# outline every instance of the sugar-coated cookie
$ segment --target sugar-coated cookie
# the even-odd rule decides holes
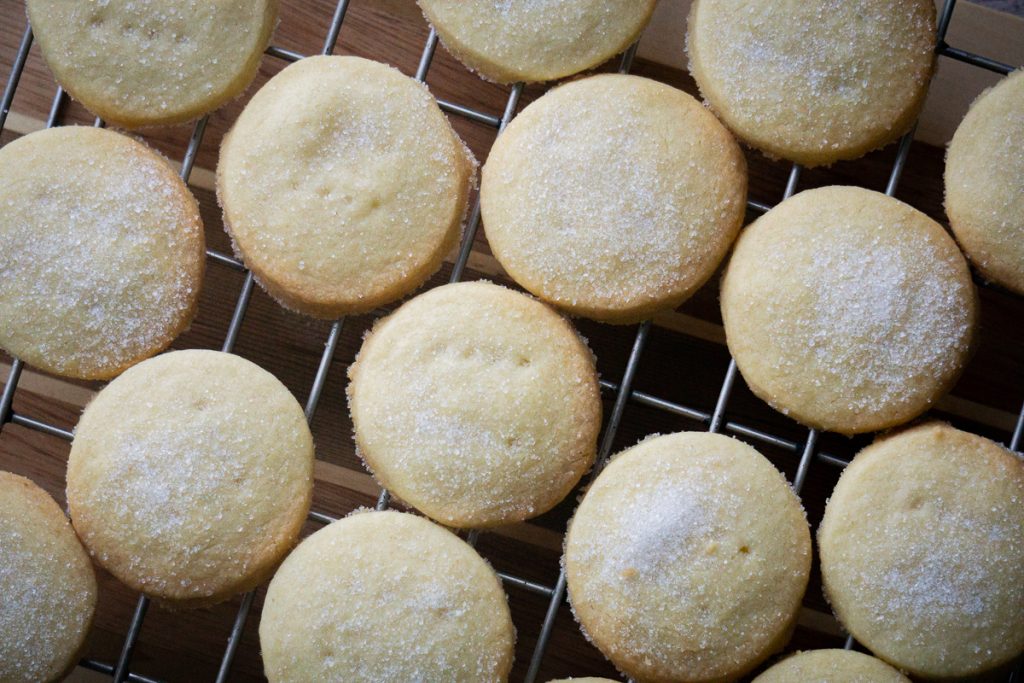
[[[687,36],[689,68],[705,99],[723,122],[744,141],[770,155],[813,166],[856,158],[897,138],[909,129],[922,107],[935,63],[936,17],[933,0],[778,0],[771,2],[749,2],[745,0],[696,0],[691,8]]]
[[[1024,463],[1018,456],[985,438],[933,422],[885,438],[862,450],[844,471],[827,506],[818,534],[823,584],[834,611],[848,632],[877,656],[917,677],[946,679],[975,678],[1010,661],[1024,651]]]
[[[739,441],[721,435],[690,432],[650,438],[616,456],[588,490],[568,529],[564,558],[570,602],[585,633],[622,672],[644,683],[706,683],[736,680],[783,646],[790,636],[807,585],[811,562],[811,535],[799,501],[781,474],[758,452]]]
[[[933,220],[902,202],[873,191],[852,187],[827,187],[799,193],[766,213],[741,234],[722,282],[721,307],[729,349],[751,391],[777,409],[814,428],[850,434],[879,430],[906,422],[926,410],[954,384],[967,360],[977,317],[976,295],[966,261],[950,236]]]
[[[286,307],[324,319],[368,311],[397,299],[418,287],[437,270],[458,239],[476,163],[425,86],[386,65],[357,57],[303,58],[276,75],[253,97],[222,144],[217,173],[218,196],[235,249],[262,286]]]
[[[564,77],[595,66],[624,50],[637,39],[650,19],[657,0],[532,0],[528,2],[503,0],[418,0],[418,4],[448,50],[466,66],[488,79],[501,83],[545,81]]]
[[[290,392],[271,374],[239,356],[207,350],[170,352],[137,365],[109,384],[88,405],[79,421],[68,462],[67,494],[73,525],[94,559],[124,584],[173,607],[188,608],[213,604],[250,589],[266,579],[295,542],[310,507],[313,478],[313,441],[302,410]]]
[[[1017,71],[986,92],[975,102],[955,133],[948,150],[945,173],[946,211],[956,238],[982,276],[1024,296],[1024,71]]]
[[[90,127],[63,127],[34,132],[0,148],[0,347],[47,372],[78,378],[106,379],[163,349],[192,322],[205,265],[203,229],[197,203],[187,188],[164,159],[144,145],[124,135]]]
[[[581,678],[573,678],[553,680],[548,683],[618,683],[611,679],[594,677],[585,677]]]
[[[0,472],[0,681],[7,683],[37,683],[61,680],[77,662],[86,641],[96,607],[97,587],[93,567],[62,510],[48,494],[28,479],[6,472]]]
[[[614,323],[636,322],[679,305],[711,276],[736,237],[744,218],[747,180],[746,164],[736,141],[711,114],[687,93],[642,77],[608,74],[571,82],[547,93],[522,111],[497,139],[482,173],[481,204],[485,232],[495,256],[516,282],[543,300],[574,314]]]
[[[498,683],[506,681],[513,662],[515,634],[506,598],[497,575],[475,550],[449,531],[421,517],[393,511],[381,512],[361,511],[321,529],[303,541],[282,564],[270,584],[261,618],[259,634],[265,672],[271,683],[298,683],[326,680],[354,683],[406,683],[410,681],[449,681],[453,683]]]
[[[446,526],[483,527],[527,519],[543,513],[564,498],[594,462],[601,415],[600,391],[592,354],[570,324],[547,306],[515,291],[482,281],[441,286],[412,299],[373,327],[350,370],[349,401],[359,453],[380,483],[405,501]]]
[[[27,9],[35,38],[54,76],[70,95],[109,123],[127,128],[183,123],[218,108],[242,92],[254,78],[277,20],[278,0],[104,0],[26,0]]]
[[[910,683],[909,679],[904,676],[897,670],[875,658],[858,652],[836,649],[825,649],[798,653],[788,657],[770,668],[755,678],[753,683]]]

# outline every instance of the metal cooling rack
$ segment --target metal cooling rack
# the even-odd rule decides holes
[[[736,363],[731,358],[712,413],[632,389],[633,381],[649,335],[651,321],[638,325],[621,381],[601,381],[602,388],[615,396],[603,433],[594,468],[587,480],[595,478],[607,461],[626,406],[629,401],[705,424],[709,432],[727,432],[800,455],[792,486],[799,495],[814,459],[841,469],[848,461],[817,450],[818,432],[810,428],[802,442],[796,442],[725,418],[737,371]],[[559,611],[565,600],[566,578],[563,568],[552,587],[502,572],[498,575],[507,585],[550,598],[524,683],[535,683]],[[160,681],[130,671],[133,652],[150,603],[147,597],[140,595],[117,661],[113,664],[84,658],[80,666],[110,675],[114,682],[156,683]],[[24,363],[15,357],[0,399],[0,431],[9,422],[72,442],[75,433],[12,410],[12,404]],[[228,353],[233,349],[253,291],[254,277],[237,258],[207,248],[206,256],[217,264],[246,273],[221,350]],[[939,17],[937,54],[1005,75],[1014,70],[1010,65],[948,45],[945,40],[957,0],[947,0]],[[444,100],[437,100],[442,110],[491,126],[500,133],[514,117],[523,88],[522,82],[511,86],[503,113],[497,116]],[[307,421],[313,419],[342,330],[344,318],[332,323],[305,405]],[[217,683],[227,681],[255,595],[255,590],[244,595],[229,635],[216,679]],[[3,129],[33,40],[32,28],[27,25],[0,103],[0,133]],[[449,281],[454,283],[462,278],[480,221],[480,205],[475,201]],[[910,150],[916,125],[900,140],[886,188],[886,195],[894,196]],[[187,183],[206,128],[207,116],[197,121],[182,159],[179,177]],[[351,0],[338,0],[320,54],[332,54]],[[425,83],[438,42],[437,33],[431,28],[414,78]],[[58,86],[45,126],[59,125],[67,94]],[[1024,431],[1024,404],[1008,444],[1010,449],[1020,453]],[[305,55],[271,45],[265,54],[289,62],[301,60]],[[797,189],[801,167],[795,163],[790,170],[782,199],[790,197]],[[621,57],[619,73],[629,72],[637,48],[635,43]],[[747,207],[752,214],[763,214],[773,206],[750,199]],[[325,524],[337,521],[334,517],[313,511],[308,519]],[[391,495],[384,489],[375,505],[379,511],[388,508]],[[1023,664],[1009,676],[1010,683],[1021,683]],[[479,532],[470,532],[466,540],[475,545]],[[851,636],[847,638],[846,649],[855,645]],[[95,126],[104,126],[102,119],[96,119]]]

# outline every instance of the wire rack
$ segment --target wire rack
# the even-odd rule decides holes
[[[602,389],[615,397],[605,424],[594,469],[587,480],[595,478],[609,458],[627,403],[631,402],[701,423],[711,432],[726,432],[791,453],[799,458],[792,486],[799,495],[813,461],[841,469],[848,460],[818,450],[818,432],[810,428],[798,442],[726,418],[738,368],[732,359],[721,381],[712,413],[633,389],[633,382],[651,330],[651,320],[638,325],[620,381],[601,380]],[[563,569],[551,586],[503,572],[497,572],[506,585],[545,597],[549,601],[524,681],[534,683],[548,647],[556,617],[565,600],[566,577]],[[160,681],[130,671],[133,654],[150,602],[146,596],[139,597],[117,661],[110,663],[87,658],[80,661],[82,667],[110,675],[115,682],[156,683]],[[15,357],[0,398],[0,430],[10,422],[71,442],[74,432],[14,411],[11,405],[23,370],[23,362]],[[254,277],[237,258],[208,248],[206,254],[213,263],[244,273],[244,278],[221,349],[224,353],[233,351],[253,292]],[[948,45],[945,40],[957,0],[947,0],[939,16],[937,55],[1006,75],[1014,69],[1010,65]],[[500,117],[446,100],[437,100],[443,111],[490,126],[499,134],[515,115],[524,84],[512,85]],[[307,420],[313,420],[345,321],[340,319],[332,323],[304,406]],[[255,595],[255,590],[244,595],[232,625],[216,679],[217,683],[227,682]],[[33,39],[32,28],[26,25],[0,104],[0,133],[4,127]],[[466,268],[481,217],[478,200],[470,213],[449,281],[460,281]],[[180,176],[187,184],[206,129],[207,117],[197,120],[181,161]],[[320,53],[332,55],[351,0],[340,0],[335,6]],[[913,128],[899,142],[885,192],[894,195],[907,160],[914,132]],[[425,83],[438,43],[437,33],[430,29],[414,78]],[[58,86],[45,126],[59,125],[67,94]],[[1022,404],[1008,442],[1009,449],[1020,452],[1024,430],[1024,408]],[[269,46],[266,55],[291,63],[306,56],[280,47]],[[782,199],[788,198],[798,189],[801,167],[794,164],[790,169]],[[621,57],[618,70],[621,74],[630,71],[637,45],[633,44]],[[771,205],[750,199],[747,209],[755,216],[770,210]],[[309,520],[326,525],[337,518],[312,510]],[[390,505],[390,493],[382,491],[375,507],[381,511]],[[1020,683],[1022,667],[1017,667],[1008,680]],[[467,534],[467,542],[476,545],[478,531]],[[848,636],[845,647],[850,650],[855,642]],[[96,118],[94,125],[101,128],[105,122]]]

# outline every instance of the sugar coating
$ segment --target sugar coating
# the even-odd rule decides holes
[[[80,419],[68,463],[68,501],[74,526],[94,559],[131,588],[180,607],[211,604],[255,585],[266,576],[295,541],[311,502],[313,457],[312,438],[300,406],[282,384],[266,371],[239,357],[212,351],[177,351],[148,360],[125,373],[98,394]]]
[[[784,644],[797,614],[810,572],[810,532],[799,502],[779,472],[752,448],[726,436],[698,433],[683,433],[650,438],[618,455],[591,486],[571,523],[564,556],[570,602],[586,634],[619,669],[638,680],[718,681],[739,678]]]
[[[594,461],[602,407],[593,356],[568,322],[548,307],[524,295],[483,281],[438,287],[411,300],[375,326],[350,369],[349,400],[359,452],[378,480],[396,495],[434,519],[451,526],[481,527],[526,519],[547,511],[567,494]]]
[[[92,565],[62,511],[49,495],[27,479],[5,472],[0,472],[0,679],[6,683],[35,683],[59,680],[74,663],[87,635],[95,609],[97,588]]]
[[[935,12],[932,0],[784,0],[780,2],[753,3],[742,0],[698,0],[691,10],[687,35],[690,70],[706,100],[727,126],[745,141],[767,153],[811,166],[856,158],[897,138],[908,129],[921,109],[934,66]]]
[[[909,679],[904,676],[897,670],[875,658],[859,652],[835,649],[802,652],[789,656],[754,679],[754,683],[793,683],[798,681],[805,683],[910,683]]]
[[[828,505],[818,534],[825,590],[840,620],[853,636],[880,657],[913,674],[930,678],[972,677],[1004,664],[1024,651],[1024,471],[1022,460],[993,442],[939,423],[931,423],[891,436],[863,450],[843,473]]]
[[[949,147],[945,174],[946,208],[954,234],[974,265],[983,276],[1019,294],[1024,294],[1024,71],[1016,71],[978,98],[958,128]]]
[[[636,40],[650,19],[657,0],[418,0],[418,4],[448,50],[468,67],[487,79],[502,83],[551,80],[570,75],[597,65],[625,49]]]
[[[85,127],[69,127],[40,131],[20,138],[0,150],[0,310],[0,343],[7,351],[49,372],[81,378],[106,378],[166,347],[192,320],[204,268],[204,238],[196,200],[164,160],[142,144],[115,132]]]
[[[721,261],[740,228],[745,209],[746,165],[738,146],[729,133],[692,97],[669,86],[635,76],[601,75],[563,85],[528,106],[498,139],[482,172],[481,205],[485,231],[496,258],[517,282],[540,298],[575,314],[618,323],[633,322],[678,305],[706,281]]]
[[[285,560],[270,584],[260,623],[260,642],[266,675],[272,683],[302,682],[316,680],[376,683],[428,683],[434,681],[493,683],[507,680],[512,663],[515,634],[505,595],[493,570],[473,549],[453,534],[423,518],[397,512],[366,512],[360,512],[327,526],[309,537]]]
[[[26,4],[35,37],[55,78],[76,99],[109,122],[129,128],[182,123],[213,110],[239,94],[252,81],[277,19],[277,0],[219,0],[215,3],[196,0],[28,0]]]
[[[799,193],[758,220],[742,234],[722,284],[722,309],[728,343],[742,374],[754,392],[778,409],[811,426],[844,433],[871,431],[907,421],[928,408],[954,381],[965,364],[976,320],[975,291],[964,259],[953,242],[938,224],[905,204],[875,192],[853,187],[831,187]]]

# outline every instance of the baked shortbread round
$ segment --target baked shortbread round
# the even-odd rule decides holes
[[[585,677],[581,678],[573,678],[553,680],[548,683],[618,683],[611,679],[594,677]]]
[[[218,196],[235,249],[263,287],[286,307],[317,317],[328,318],[368,311],[399,298],[420,286],[439,267],[458,239],[476,163],[426,88],[387,65],[356,57],[305,58],[281,71],[253,97],[222,144],[217,173]]]
[[[497,139],[482,173],[481,206],[486,235],[497,260],[519,284],[542,299],[573,314],[613,323],[632,323],[679,305],[710,277],[734,241],[744,218],[747,178],[745,161],[736,142],[720,123],[691,96],[670,86],[640,77],[608,74],[571,82],[551,91],[527,107]]]
[[[86,641],[96,607],[97,585],[92,565],[62,510],[48,494],[29,480],[7,472],[0,472],[0,621],[0,681],[7,683],[37,683],[61,680],[77,662]]]
[[[302,410],[290,392],[269,373],[239,356],[207,350],[188,350],[164,354],[130,369],[103,389],[86,408],[78,424],[67,465],[67,501],[74,527],[95,560],[126,585],[173,607],[188,608],[213,604],[252,588],[268,577],[296,540],[310,506],[312,491],[313,441]]]
[[[721,435],[689,432],[650,438],[616,456],[590,487],[568,529],[564,558],[570,602],[585,633],[619,669],[636,680],[654,683],[713,682],[736,680],[783,646],[790,637],[808,581],[811,561],[810,531],[799,501],[781,474],[755,450],[739,441]]]
[[[501,83],[546,81],[561,78],[595,66],[623,51],[638,38],[650,19],[657,0],[533,0],[529,2],[495,2],[491,0],[418,0],[419,5],[448,51],[468,67],[487,79]]]
[[[753,683],[910,683],[909,679],[896,670],[878,659],[858,652],[836,649],[828,649],[798,653],[783,660],[755,678]]]
[[[1017,456],[991,441],[940,423],[930,423],[884,438],[861,451],[844,471],[828,503],[818,535],[824,590],[836,614],[848,632],[880,658],[923,679],[973,677],[1005,664],[1024,651],[1024,535],[1024,464]]]
[[[945,169],[946,209],[953,232],[969,258],[982,276],[1024,296],[1024,71],[1016,71],[976,101],[958,128],[949,147]]]
[[[601,418],[600,392],[593,356],[571,325],[550,308],[522,294],[484,281],[443,285],[413,299],[373,327],[349,372],[348,394],[357,447],[366,464],[383,486],[436,521],[455,527],[484,527],[528,519],[548,510],[565,497],[594,461]]]
[[[977,318],[976,295],[966,261],[951,238],[936,222],[906,204],[876,192],[854,187],[827,187],[803,192],[781,203],[746,229],[740,237],[722,282],[721,307],[729,349],[751,391],[778,410],[813,428],[850,434],[879,430],[906,422],[924,411],[953,385],[967,361]]]
[[[253,80],[277,19],[277,0],[220,0],[213,2],[197,0],[26,0],[33,33],[55,78],[71,96],[108,122],[126,128],[184,123],[220,107],[243,91]]]
[[[163,349],[190,324],[196,307],[205,264],[203,228],[196,200],[164,159],[144,145],[124,135],[90,127],[63,127],[34,132],[0,148],[0,309],[0,345],[10,353],[48,372],[77,378],[106,379]]]
[[[359,683],[405,683],[411,681],[450,681],[454,683],[496,683],[507,680],[512,663],[515,634],[506,598],[497,575],[474,549],[450,532],[421,517],[393,511],[379,512],[361,511],[325,527],[303,541],[284,562],[270,583],[259,629],[264,668],[270,683],[304,683],[315,679]]]
[[[855,158],[892,141],[908,130],[922,108],[935,63],[936,18],[933,0],[786,0],[754,4],[741,0],[696,0],[690,11],[687,38],[689,69],[707,102],[724,123],[745,142],[773,156],[812,166]]]

